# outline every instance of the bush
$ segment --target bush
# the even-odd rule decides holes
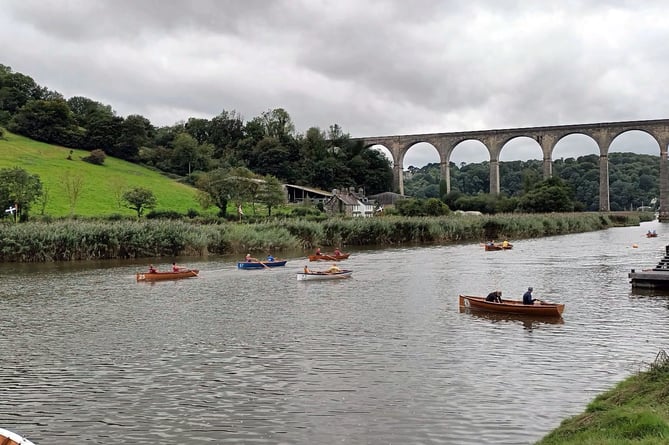
[[[91,163],[97,165],[103,165],[106,157],[106,155],[104,151],[100,149],[96,149],[91,151],[89,156],[82,158],[83,161]]]
[[[183,215],[176,211],[172,210],[153,210],[146,214],[146,219],[170,219],[175,220],[182,219]]]

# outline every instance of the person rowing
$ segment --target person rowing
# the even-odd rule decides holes
[[[327,273],[337,273],[341,272],[341,269],[335,264],[333,264],[327,271]]]

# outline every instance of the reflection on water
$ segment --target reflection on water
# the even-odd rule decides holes
[[[351,279],[305,285],[294,278],[304,265],[304,256],[288,256],[288,264],[280,269],[249,271],[236,269],[237,258],[178,259],[179,264],[201,270],[196,279],[137,284],[135,273],[146,269],[147,261],[52,264],[0,264],[0,352],[4,360],[0,373],[0,425],[31,438],[36,444],[183,443],[255,443],[260,444],[371,443],[532,444],[569,416],[580,413],[595,396],[640,369],[669,344],[669,313],[666,297],[631,295],[627,271],[655,264],[664,252],[664,236],[638,239],[652,225],[533,240],[513,240],[514,249],[499,255],[486,254],[478,244],[355,250],[344,265],[355,271]],[[566,303],[563,320],[527,319],[506,315],[459,312],[458,294],[483,295],[498,288],[509,298],[520,299],[527,286],[533,286],[536,298]],[[153,262],[159,268],[169,267],[171,260]]]
[[[482,319],[488,320],[492,323],[509,323],[522,325],[526,329],[530,330],[538,328],[543,324],[564,324],[564,319],[561,317],[541,317],[517,314],[509,314],[475,310],[461,307],[459,312],[466,314]]]

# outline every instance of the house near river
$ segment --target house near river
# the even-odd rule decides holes
[[[316,204],[321,204],[326,213],[333,216],[370,217],[374,215],[376,207],[375,201],[371,200],[364,196],[364,190],[361,188],[356,192],[354,187],[346,189],[334,189],[330,192],[325,191],[314,188],[289,184],[285,184],[284,187],[287,193],[288,201],[292,203],[303,203],[308,202]]]

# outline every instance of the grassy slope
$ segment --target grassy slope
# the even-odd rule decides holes
[[[628,444],[661,445],[669,443],[669,363],[665,354],[662,362],[654,364],[651,369],[633,376],[620,383],[613,389],[595,398],[588,406],[584,413],[563,421],[560,426],[540,441],[536,445],[624,445]]]
[[[70,149],[39,142],[5,131],[5,139],[0,138],[0,168],[20,167],[32,174],[38,175],[48,193],[45,214],[55,217],[66,216],[70,213],[69,201],[62,185],[63,179],[70,175],[80,175],[83,179],[83,188],[74,210],[75,215],[86,216],[101,216],[113,214],[134,215],[134,211],[117,205],[119,191],[137,187],[143,187],[151,190],[157,198],[156,210],[173,210],[184,214],[189,209],[194,209],[201,213],[205,213],[195,199],[196,191],[193,187],[177,182],[149,169],[108,156],[102,166],[90,164],[80,159],[88,155],[89,151],[79,150],[72,150],[72,160],[67,159]],[[33,203],[31,211],[32,216],[41,213],[40,205]]]

